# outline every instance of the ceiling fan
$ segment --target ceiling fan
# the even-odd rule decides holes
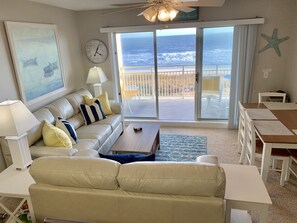
[[[123,9],[115,12],[125,11],[133,9],[142,8],[147,8],[137,16],[143,15],[148,21],[153,22],[157,20],[165,22],[166,21],[173,20],[177,15],[180,11],[188,13],[196,9],[191,7],[222,7],[226,0],[146,0],[146,2],[133,3],[123,4],[116,4],[110,5],[118,7]]]

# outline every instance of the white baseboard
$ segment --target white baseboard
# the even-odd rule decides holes
[[[151,123],[160,124],[161,127],[187,127],[206,128],[228,128],[228,122],[226,121],[180,121],[162,120],[163,121],[158,120],[146,119],[147,120],[133,119],[125,119],[124,121],[125,125],[127,125],[131,123]]]

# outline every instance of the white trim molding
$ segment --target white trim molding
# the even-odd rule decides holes
[[[136,26],[114,27],[104,27],[100,28],[100,32],[102,33],[119,32],[127,32],[140,31],[138,30],[145,31],[153,31],[157,29],[181,28],[180,27],[186,28],[191,27],[203,28],[210,27],[221,27],[230,26],[243,25],[260,24],[264,24],[265,20],[265,18],[251,18],[249,19],[225,20],[221,21],[213,21],[191,22],[174,23],[166,24],[156,24],[150,25]]]

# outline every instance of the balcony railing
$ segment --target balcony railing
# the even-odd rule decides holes
[[[193,97],[195,93],[195,71],[194,66],[180,65],[165,67],[159,67],[158,74],[158,93],[159,97]],[[154,68],[151,66],[146,66],[138,67],[134,66],[132,67],[125,67],[121,69],[122,91],[129,92],[134,92],[135,96],[142,97],[150,97],[155,96],[155,81]],[[216,65],[212,66],[205,66],[202,72],[202,76],[205,77],[216,76],[223,80],[221,83],[224,89],[229,87],[231,69],[231,65]]]

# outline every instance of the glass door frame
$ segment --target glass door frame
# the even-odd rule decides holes
[[[153,41],[154,69],[154,77],[155,85],[154,83],[155,99],[155,109],[156,115],[152,117],[147,116],[139,117],[134,116],[136,117],[130,116],[126,118],[137,119],[144,119],[159,120],[159,103],[158,96],[159,98],[158,91],[158,77],[157,70],[158,72],[157,57],[157,43],[156,30],[143,30],[145,31],[141,31],[121,32],[116,32],[112,33],[109,35],[113,46],[113,51],[115,56],[113,57],[115,62],[113,64],[113,70],[115,82],[117,87],[115,88],[116,94],[116,98],[115,98],[117,102],[123,102],[121,94],[120,77],[119,65],[118,60],[118,47],[116,35],[118,34],[125,33],[151,32],[153,35]]]
[[[196,64],[195,89],[195,114],[196,120],[194,121],[201,120],[202,99],[202,69],[203,49],[203,29],[197,27],[196,30]]]

